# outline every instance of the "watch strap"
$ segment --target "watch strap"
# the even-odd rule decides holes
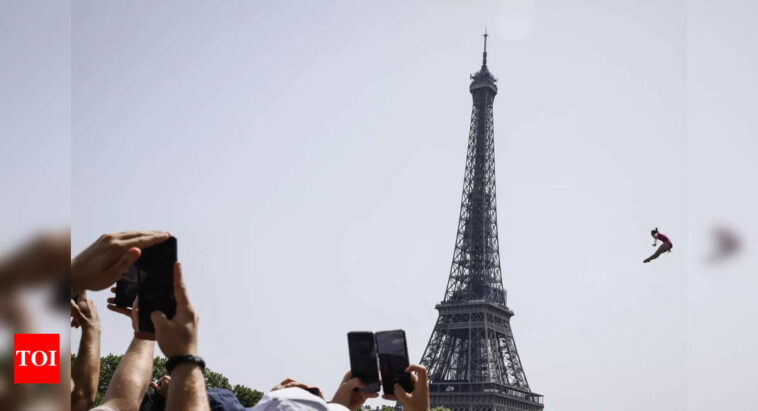
[[[204,361],[201,357],[194,355],[177,355],[179,356],[174,356],[168,359],[166,363],[166,368],[169,375],[170,375],[174,368],[180,364],[189,362],[197,365],[200,367],[201,371],[205,369],[206,366]]]

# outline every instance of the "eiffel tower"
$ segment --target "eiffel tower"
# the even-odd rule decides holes
[[[493,102],[497,91],[496,80],[487,67],[487,35],[485,30],[482,68],[471,77],[470,91],[473,97],[473,101],[461,207],[453,260],[444,300],[436,306],[439,316],[421,361],[428,371],[432,407],[442,406],[455,411],[480,411],[543,410],[543,396],[531,391],[519,357],[509,321],[514,314],[506,305],[506,293],[502,285],[497,224],[493,112]]]

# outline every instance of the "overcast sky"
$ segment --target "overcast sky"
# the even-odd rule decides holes
[[[488,67],[498,79],[495,116],[498,211],[503,279],[515,317],[511,323],[529,382],[550,410],[691,410],[742,409],[758,400],[753,385],[757,360],[755,253],[748,253],[716,269],[703,266],[713,223],[729,224],[747,239],[756,238],[755,152],[756,54],[755,6],[749,4],[670,1],[511,1],[499,2],[200,2],[192,1],[74,2],[69,21],[62,18],[61,33],[70,28],[71,176],[72,253],[76,253],[104,232],[143,228],[170,230],[177,238],[192,302],[200,314],[200,351],[209,366],[238,383],[265,391],[287,376],[322,387],[329,396],[348,367],[347,331],[405,328],[412,362],[419,361],[437,317],[434,307],[443,297],[455,240],[471,106],[468,76],[480,68],[483,27],[490,31]],[[131,337],[128,320],[104,309],[107,292],[95,293],[103,322],[102,353],[123,353]],[[645,266],[641,261],[653,251],[649,230],[656,225],[674,241],[674,251]]]

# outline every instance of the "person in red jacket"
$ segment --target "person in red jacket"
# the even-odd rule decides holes
[[[655,253],[649,257],[644,260],[643,259],[643,263],[647,263],[659,257],[662,253],[666,252],[670,252],[673,247],[673,245],[669,238],[665,235],[659,232],[657,227],[651,231],[651,235],[654,239],[653,248],[657,245],[659,239],[662,243]]]

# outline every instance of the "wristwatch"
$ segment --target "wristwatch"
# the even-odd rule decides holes
[[[204,361],[201,357],[194,355],[177,355],[179,356],[174,356],[168,359],[166,363],[166,367],[168,374],[171,374],[174,368],[180,364],[185,363],[193,363],[199,366],[202,372],[206,366]]]

